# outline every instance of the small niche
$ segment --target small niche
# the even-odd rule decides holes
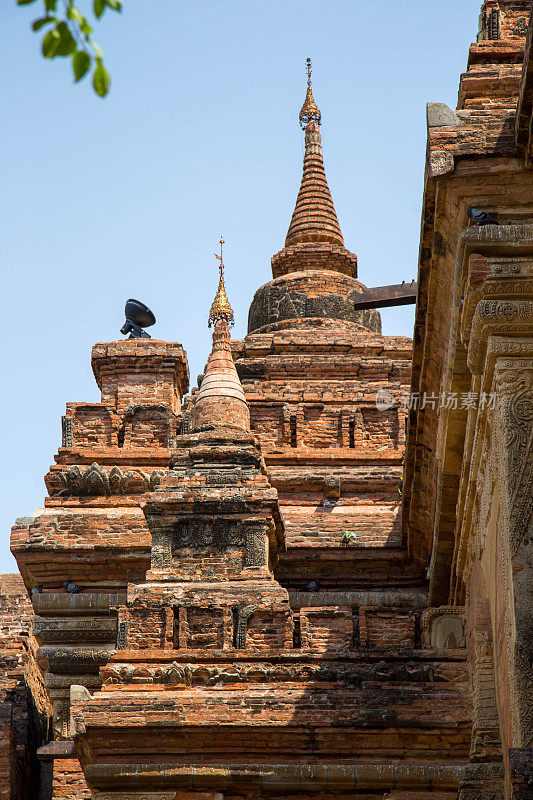
[[[355,448],[355,421],[354,419],[350,419],[348,425],[349,444],[349,448]]]
[[[301,623],[299,614],[295,614],[293,620],[294,627],[293,628],[293,649],[301,649]]]
[[[290,414],[290,446],[296,448],[297,446],[297,423],[296,414]]]

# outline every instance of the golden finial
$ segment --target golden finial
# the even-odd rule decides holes
[[[315,121],[319,126],[321,121],[321,114],[313,98],[311,82],[311,58],[306,58],[307,80],[307,90],[305,100],[299,115],[300,124],[303,130],[310,121]]]
[[[223,246],[225,242],[221,236],[220,241],[220,255],[215,252],[215,256],[219,262],[220,277],[217,292],[210,310],[208,325],[210,328],[218,319],[225,319],[229,325],[233,325],[234,321],[234,314],[226,294],[224,280]]]
[[[216,252],[214,255],[219,261],[220,262],[219,267],[220,271],[222,272],[224,268],[223,259],[223,246],[225,242],[222,236],[221,237],[219,241],[220,247],[220,254],[219,256]]]

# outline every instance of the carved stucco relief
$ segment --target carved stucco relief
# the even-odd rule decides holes
[[[515,746],[529,747],[533,741],[533,526],[532,522],[533,502],[533,358],[500,358],[495,362],[494,385],[498,394],[498,403],[495,417],[494,434],[502,502],[501,513],[501,546],[504,553],[508,550],[511,563],[513,609],[508,609],[507,630],[512,631],[516,628],[514,647],[509,648],[509,668],[514,677],[516,692],[517,739]]]

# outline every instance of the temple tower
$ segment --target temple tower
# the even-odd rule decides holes
[[[224,242],[221,237],[220,244],[220,256],[216,256],[220,263],[220,275],[218,289],[210,310],[209,326],[214,325],[213,346],[192,411],[192,426],[198,428],[205,424],[248,430],[250,425],[249,412],[242,387],[235,368],[231,353],[229,325],[233,323],[233,312],[225,291],[222,249]]]
[[[357,257],[346,249],[324,170],[320,132],[321,114],[313,97],[309,59],[307,63],[307,92],[298,120],[306,135],[301,184],[283,249],[272,257],[273,280],[261,287],[250,304],[248,335],[243,342],[233,342],[233,354],[250,409],[252,430],[259,436],[272,480],[286,509],[288,548],[277,569],[280,581],[289,580],[292,589],[318,579],[322,586],[331,590],[389,586],[389,577],[417,590],[423,582],[419,570],[408,567],[401,547],[398,484],[401,477],[406,413],[405,397],[410,375],[411,341],[405,337],[382,337],[380,315],[376,310],[355,311],[353,301],[365,288],[357,279]]]
[[[248,332],[263,330],[267,326],[278,325],[289,319],[294,327],[296,318],[304,325],[313,320],[342,320],[358,324],[376,332],[381,332],[380,315],[374,310],[357,312],[353,307],[353,298],[366,288],[357,279],[357,256],[345,248],[343,238],[324,169],[320,129],[321,115],[313,96],[311,82],[311,66],[309,58],[307,64],[308,79],[306,97],[298,118],[305,135],[305,150],[301,183],[283,249],[273,256],[271,261],[273,280],[261,287],[256,293],[249,311]]]
[[[500,800],[502,779],[494,721],[482,713],[490,647],[488,603],[474,603],[476,679],[472,693],[466,647],[464,607],[429,603],[424,543],[402,536],[401,497],[412,343],[407,337],[382,336],[378,311],[354,311],[353,300],[364,288],[357,278],[357,257],[346,249],[324,171],[320,135],[321,114],[313,98],[309,63],[306,96],[299,118],[306,136],[302,181],[284,247],[272,259],[273,279],[259,289],[251,303],[248,334],[241,342],[229,339],[233,313],[226,294],[221,250],[219,286],[210,314],[214,342],[199,386],[181,405],[188,379],[186,356],[179,344],[148,340],[100,343],[93,350],[93,368],[102,393],[101,404],[69,404],[63,423],[63,443],[46,479],[48,494],[44,509],[14,525],[12,543],[27,589],[41,587],[32,597],[35,655],[54,709],[54,740],[39,750],[40,758],[53,763],[53,800],[234,800],[291,800],[331,798],[377,800]],[[494,87],[483,57],[505,58],[490,39],[474,46],[483,76]],[[469,246],[500,247],[502,238],[474,231]],[[418,514],[426,495],[415,483],[409,490]],[[464,82],[464,107],[477,101],[467,75]],[[493,115],[510,119],[507,95]],[[457,130],[441,130],[438,138],[457,140]],[[509,21],[514,4],[501,2]],[[415,477],[427,480],[424,460]],[[74,593],[66,587],[73,580],[82,584]]]

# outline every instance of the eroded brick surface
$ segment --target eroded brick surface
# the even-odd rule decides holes
[[[11,543],[27,588],[42,587],[33,597],[33,638],[28,634],[31,612],[25,599],[5,601],[6,649],[19,671],[7,689],[44,700],[42,680],[53,708],[54,739],[40,755],[51,766],[52,800],[209,800],[343,798],[363,800],[523,800],[531,772],[526,748],[516,746],[506,758],[516,722],[527,739],[527,683],[516,684],[515,704],[505,701],[514,688],[508,667],[513,657],[526,678],[528,616],[517,602],[517,629],[523,650],[510,651],[514,623],[509,602],[513,569],[519,598],[528,572],[526,553],[511,554],[502,523],[504,481],[494,480],[475,501],[490,468],[490,447],[476,451],[478,435],[467,409],[458,409],[462,437],[447,439],[441,416],[419,406],[408,424],[404,397],[412,390],[436,391],[452,375],[457,390],[469,389],[467,366],[478,376],[491,360],[487,342],[502,329],[482,327],[480,309],[497,316],[498,296],[515,297],[508,281],[520,274],[522,296],[529,292],[528,226],[513,223],[512,199],[529,208],[532,178],[521,162],[526,152],[530,93],[525,28],[531,3],[487,0],[482,9],[482,28],[460,83],[458,111],[434,109],[428,113],[428,161],[413,375],[411,339],[382,335],[378,311],[354,312],[353,299],[365,288],[357,280],[357,257],[345,247],[324,172],[316,106],[308,91],[303,116],[307,138],[302,183],[284,248],[272,258],[273,280],[259,289],[251,305],[247,337],[230,343],[227,322],[231,311],[210,313],[216,332],[206,370],[189,397],[187,360],[180,344],[146,340],[99,343],[93,348],[93,370],[102,394],[100,403],[69,403],[62,424],[62,445],[47,475],[45,508],[15,524]],[[7,698],[0,719],[0,778],[12,772],[20,731]],[[466,200],[500,207],[504,225],[495,233],[463,231]],[[463,448],[472,448],[475,480],[465,483]],[[475,537],[455,527],[457,508],[477,529]],[[12,625],[25,629],[26,655],[12,643]],[[444,364],[451,343],[460,343],[453,364]],[[508,417],[529,411],[526,402],[508,408]],[[527,364],[521,364],[523,388],[529,388]],[[458,264],[465,268],[460,287],[455,285]],[[500,173],[513,174],[512,190]],[[485,291],[492,305],[479,306]]]
[[[0,576],[0,799],[5,800],[34,800],[39,790],[39,767],[36,756],[36,749],[47,740],[49,726],[50,708],[40,672],[35,661],[36,643],[31,634],[31,606],[22,580],[19,575],[5,574]]]

